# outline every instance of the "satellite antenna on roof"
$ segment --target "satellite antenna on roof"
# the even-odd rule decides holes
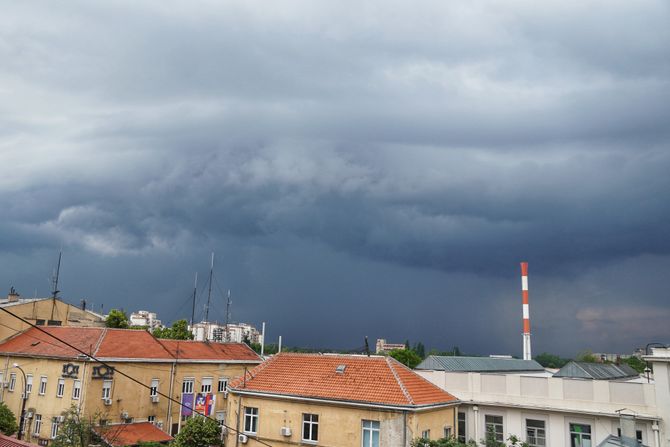
[[[197,288],[197,279],[198,275],[196,271],[195,275],[194,288],[193,294],[192,313],[190,323],[191,327],[192,327],[194,323],[195,307]]]
[[[59,292],[58,288],[59,274],[62,256],[62,249],[59,253],[58,263],[57,264],[57,268],[53,278],[52,301],[51,317],[50,320],[54,320],[55,301]]]
[[[230,289],[228,289],[227,296],[226,314],[225,331],[225,341],[228,342],[230,341],[229,328],[230,315],[231,295]]]
[[[211,263],[209,279],[209,287],[207,303],[205,309],[205,322],[209,322],[209,318],[208,317],[209,313],[209,309],[211,297],[212,285],[213,272],[214,260],[214,252],[212,252],[211,257]]]

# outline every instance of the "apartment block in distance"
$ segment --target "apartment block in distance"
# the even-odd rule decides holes
[[[256,438],[275,446],[307,445],[376,447],[385,446],[409,446],[412,440],[419,437],[437,439],[455,434],[457,399],[390,357],[353,355],[281,353],[272,357],[231,384],[227,405],[228,425],[239,430],[227,432],[226,446],[255,445]]]
[[[209,343],[192,341],[158,340],[147,331],[100,328],[45,327],[45,331],[87,353],[83,354],[67,346],[35,328],[30,329],[0,344],[0,398],[19,418],[21,410],[21,396],[25,386],[27,393],[25,439],[45,446],[57,435],[64,414],[74,405],[86,416],[96,416],[100,425],[126,424],[149,421],[168,434],[175,435],[185,420],[193,414],[193,408],[224,422],[228,382],[259,364],[261,360],[247,345],[236,343]],[[121,373],[129,375],[149,387],[143,387]],[[164,397],[169,395],[183,406]],[[95,361],[93,356],[105,364]]]

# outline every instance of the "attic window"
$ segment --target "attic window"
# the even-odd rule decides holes
[[[345,370],[346,366],[347,365],[338,365],[336,369],[336,373],[341,374],[343,374]]]

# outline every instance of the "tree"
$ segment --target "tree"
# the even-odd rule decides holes
[[[72,405],[66,414],[64,422],[61,424],[56,437],[50,444],[51,447],[87,447],[92,444],[99,442],[99,438],[92,429],[94,425],[93,421],[97,419],[99,415],[95,415],[88,419],[82,416],[76,406]]]
[[[417,342],[414,347],[413,350],[422,360],[425,358],[425,348],[422,342]]]
[[[7,406],[4,402],[0,402],[0,431],[6,435],[10,436],[18,431],[18,426],[16,418],[11,410]]]
[[[536,356],[535,359],[538,363],[544,367],[551,368],[561,368],[570,360],[562,358],[557,355],[552,354],[544,352]]]
[[[389,352],[389,355],[401,363],[405,365],[410,368],[416,367],[422,360],[413,350],[401,349],[397,349]]]
[[[188,419],[186,423],[182,428],[180,432],[175,436],[174,447],[194,447],[217,446],[221,446],[221,428],[215,420],[203,417],[196,416]]]
[[[591,350],[584,350],[580,352],[579,352],[575,360],[581,362],[593,363],[597,363],[598,359],[593,354]]]
[[[188,328],[188,323],[185,319],[181,319],[174,322],[171,327],[159,328],[154,329],[152,333],[156,338],[166,339],[185,340],[191,340],[194,338],[192,332]]]
[[[643,373],[647,365],[645,361],[639,358],[640,357],[631,356],[631,357],[624,359],[623,362],[627,364],[638,372]]]
[[[110,328],[121,328],[125,329],[129,327],[128,318],[125,312],[121,310],[116,309],[112,309],[109,313],[106,319],[106,326]]]

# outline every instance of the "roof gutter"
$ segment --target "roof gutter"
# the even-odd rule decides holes
[[[229,391],[234,394],[259,397],[264,397],[274,399],[284,399],[288,400],[321,403],[333,405],[342,405],[355,407],[374,408],[396,411],[409,411],[416,412],[455,406],[459,405],[462,401],[458,400],[434,404],[420,405],[391,405],[376,403],[369,403],[358,401],[330,399],[315,398],[281,394],[253,391],[246,389],[229,388]]]

